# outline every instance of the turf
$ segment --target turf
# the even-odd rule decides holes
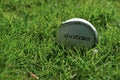
[[[120,4],[120,0],[0,0],[0,80],[35,80],[28,73],[31,72],[38,76],[40,80],[120,80]],[[61,22],[74,17],[83,18],[91,22],[96,28],[98,32],[99,40],[98,45],[94,48],[90,50],[86,51],[67,49],[63,47],[59,47],[55,42],[56,33],[59,26]]]

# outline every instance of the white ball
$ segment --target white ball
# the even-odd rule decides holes
[[[86,20],[79,18],[73,18],[71,19],[70,19],[62,23],[59,28],[58,31],[56,39],[56,42],[60,45],[67,47],[71,47],[69,48],[73,47],[84,48],[88,49],[89,47],[89,49],[93,47],[97,44],[98,40],[98,36],[97,32],[95,28],[91,23]]]

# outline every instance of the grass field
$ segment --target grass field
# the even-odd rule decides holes
[[[0,80],[35,80],[28,74],[31,72],[38,76],[40,80],[120,80],[120,0],[0,0]],[[98,32],[99,37],[99,41],[98,45],[94,48],[88,51],[83,52],[79,50],[65,49],[64,47],[60,48],[59,46],[55,44],[55,39],[58,27],[62,22],[66,20],[74,17],[83,18],[91,22],[96,28]]]

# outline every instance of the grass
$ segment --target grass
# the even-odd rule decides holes
[[[40,80],[120,80],[120,8],[119,4],[120,4],[119,0],[86,0],[88,1],[82,0],[55,0],[4,0],[0,0],[0,80],[35,80],[29,76],[28,73],[31,72],[37,75]],[[55,44],[55,39],[58,28],[61,22],[74,17],[84,18],[92,23],[96,28],[99,34],[99,41],[98,45],[94,48],[88,51],[82,52],[79,50],[64,49],[64,47],[60,48],[59,46]],[[96,50],[98,51],[97,53],[93,52]]]

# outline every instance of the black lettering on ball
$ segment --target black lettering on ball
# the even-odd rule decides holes
[[[71,34],[73,35],[66,33],[68,34],[64,34],[64,38],[68,38],[72,39],[81,40],[89,41],[92,40],[88,37],[77,35],[75,35]]]

